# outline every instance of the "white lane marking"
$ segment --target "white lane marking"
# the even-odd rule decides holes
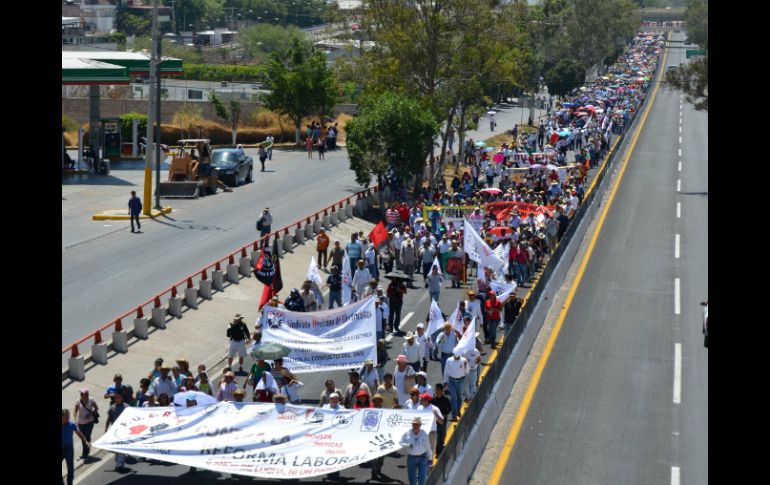
[[[680,160],[678,163],[678,171],[681,172],[682,168],[682,164]]]
[[[674,297],[675,301],[674,300],[675,306],[675,314],[678,315],[680,314],[680,280],[679,278],[675,278],[675,293]]]
[[[683,143],[682,142],[682,138],[680,135],[678,139],[679,140],[679,144]],[[681,131],[681,128],[680,129]]]
[[[679,132],[681,135],[682,131],[682,127],[680,126],[679,126]],[[681,123],[680,124],[681,126]]]
[[[678,259],[680,258],[680,234],[676,234],[675,237],[675,258]]]
[[[682,150],[680,147],[678,150],[678,156],[681,157],[682,155]]]
[[[674,378],[673,398],[673,402],[677,404],[681,404],[681,343],[676,343],[675,346]]]
[[[672,466],[671,473],[671,485],[680,485],[680,469],[681,468]]]
[[[403,317],[399,324],[399,328],[403,326],[414,314],[414,312],[410,312],[404,317]],[[386,342],[387,340],[389,343],[392,339],[394,334],[390,334],[385,337]]]
[[[677,202],[676,216],[677,218],[681,218],[681,203],[679,202]]]
[[[681,192],[681,179],[678,179],[677,182],[677,192]]]

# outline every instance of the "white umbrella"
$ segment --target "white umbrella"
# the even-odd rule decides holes
[[[205,405],[213,404],[218,402],[215,398],[205,393],[198,391],[185,391],[183,392],[179,392],[174,395],[173,403],[178,406],[185,407],[188,397],[196,400],[198,406]]]
[[[493,115],[497,113],[493,110],[491,110],[486,113],[489,115]]]

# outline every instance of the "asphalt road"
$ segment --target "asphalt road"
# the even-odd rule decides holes
[[[708,354],[701,335],[702,315],[699,302],[708,299],[708,243],[707,234],[708,188],[707,114],[696,112],[682,100],[678,92],[661,89],[658,93],[585,272],[539,384],[500,483],[513,484],[578,484],[708,483]],[[676,347],[681,348],[680,400],[677,404]],[[667,65],[680,63],[679,50],[670,50]],[[681,282],[680,314],[676,314],[676,279]],[[677,203],[681,203],[681,217],[677,217]],[[677,255],[675,245],[678,234],[680,242]]]

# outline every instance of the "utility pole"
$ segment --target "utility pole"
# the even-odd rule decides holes
[[[161,154],[161,96],[162,92],[161,85],[162,81],[161,72],[161,50],[162,36],[157,36],[157,48],[156,75],[157,79],[156,100],[156,120],[157,130],[156,128],[157,139],[155,145],[156,174],[155,195],[155,207],[159,212],[162,208],[160,202],[160,176]]]
[[[154,139],[155,110],[154,108],[155,94],[156,68],[158,60],[157,56],[158,36],[158,0],[154,0],[151,35],[152,40],[151,45],[152,50],[149,69],[150,78],[147,123],[147,137],[145,149],[145,162],[144,199],[143,211],[144,215],[151,215],[152,183],[152,175]]]

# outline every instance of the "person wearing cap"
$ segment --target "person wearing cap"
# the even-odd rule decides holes
[[[428,382],[428,377],[427,373],[423,371],[416,372],[416,386],[421,396],[424,392],[430,394],[432,400],[432,398],[434,393],[433,388]]]
[[[433,398],[430,393],[424,392],[419,395],[420,399],[419,403],[415,409],[418,411],[432,412],[434,419],[429,434],[429,439],[433,453],[436,454],[437,440],[437,434],[438,426],[445,423],[443,414],[440,409],[431,402]],[[432,468],[432,460],[429,464],[429,468]]]
[[[241,314],[237,313],[229,325],[226,334],[230,341],[228,355],[228,367],[231,367],[234,358],[237,352],[239,355],[239,372],[243,372],[243,362],[247,352],[247,345],[250,336],[248,328],[243,321],[243,317]]]
[[[338,307],[342,307],[342,277],[340,274],[340,267],[335,264],[331,266],[331,273],[327,279],[325,286],[329,287],[329,304],[328,309],[333,309],[335,301]]]
[[[455,349],[453,352],[453,358],[447,360],[443,374],[443,380],[448,386],[450,393],[450,398],[452,406],[453,422],[460,418],[460,408],[465,379],[468,373],[468,360],[462,356],[460,350]]]
[[[297,312],[305,312],[304,302],[297,288],[292,288],[289,297],[284,301],[284,305],[287,310]]]
[[[365,258],[366,266],[372,278],[379,279],[380,277],[377,261],[377,251],[373,243],[369,243],[363,257]]]
[[[422,421],[420,417],[414,417],[412,420],[412,429],[405,432],[399,440],[399,444],[407,449],[407,467],[409,482],[410,485],[424,485],[427,477],[428,464],[433,461],[433,452],[428,434],[421,429]]]
[[[369,395],[365,390],[361,389],[355,394],[356,400],[352,408],[356,410],[361,409],[372,408],[373,406]]]
[[[357,271],[353,274],[351,283],[360,299],[362,300],[372,276],[363,259],[359,259],[356,264],[357,266]]]
[[[263,237],[271,232],[271,227],[273,220],[272,216],[269,211],[269,207],[265,207],[256,224],[256,229],[260,231],[260,238],[265,238]],[[266,243],[266,238],[263,242],[263,247]]]
[[[402,354],[406,356],[408,364],[413,368],[415,372],[419,371],[421,362],[424,355],[424,349],[422,343],[416,340],[416,335],[409,331],[406,335],[404,343],[402,347]]]
[[[346,388],[343,395],[343,403],[346,409],[352,408],[356,400],[356,396],[360,390],[366,391],[367,395],[371,396],[371,391],[368,385],[360,380],[359,372],[351,369],[348,373],[350,382]]]
[[[362,381],[367,384],[370,390],[376,390],[379,386],[381,381],[378,372],[374,366],[374,361],[371,359],[366,359],[360,371],[360,376]]]
[[[415,375],[416,373],[413,367],[407,364],[407,357],[402,354],[397,357],[396,362],[396,366],[393,373],[394,379],[394,383],[398,393],[398,403],[405,403],[409,396],[409,390],[415,385]]]
[[[431,353],[432,353],[433,343],[429,336],[425,332],[425,325],[423,322],[419,322],[416,327],[416,337],[417,342],[421,344],[422,348],[421,360],[422,360],[421,370],[427,373],[427,366]]]
[[[438,423],[437,428],[437,440],[435,454],[440,455],[443,450],[446,433],[447,422],[446,421],[451,413],[451,402],[444,392],[445,387],[443,383],[436,383],[434,389],[435,394],[430,404],[436,405],[442,414],[443,422]]]
[[[459,341],[460,337],[454,328],[452,323],[448,322],[445,322],[443,331],[437,336],[435,341],[437,350],[440,354],[441,370],[442,374],[444,373],[446,362],[452,355],[452,351]]]
[[[331,394],[336,393],[339,395],[342,395],[342,391],[336,387],[334,381],[331,379],[327,379],[324,384],[325,386],[324,390],[321,392],[319,400],[319,407],[322,407],[330,402],[330,398]]]
[[[334,392],[329,395],[329,402],[321,407],[324,409],[329,409],[335,411],[341,411],[345,408],[340,405],[340,393]]]
[[[62,439],[62,460],[65,461],[67,469],[67,481],[68,485],[72,485],[74,480],[74,447],[73,432],[81,439],[83,450],[88,450],[90,443],[90,438],[88,438],[79,430],[77,425],[70,421],[70,412],[66,409],[62,409],[62,429],[61,433]]]
[[[238,385],[234,381],[235,375],[233,371],[227,371],[224,375],[224,382],[220,386],[217,393],[216,397],[217,401],[234,401],[234,392],[239,389]]]
[[[325,270],[328,264],[328,248],[330,243],[330,239],[323,228],[321,228],[316,238],[317,245],[316,250],[318,254],[318,263],[319,267]]]
[[[83,445],[81,459],[85,460],[89,458],[90,447],[87,445],[91,442],[91,437],[94,425],[98,422],[98,405],[93,399],[89,397],[89,389],[85,387],[80,389],[80,397],[76,402],[74,407],[73,414],[78,430],[85,438]]]

